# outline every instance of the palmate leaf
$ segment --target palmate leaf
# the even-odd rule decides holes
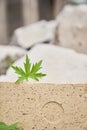
[[[26,80],[28,80],[24,77],[18,77],[18,80],[17,78],[16,83],[24,82],[22,81],[26,79]]]
[[[4,122],[0,122],[0,130],[21,130],[21,128],[18,128],[18,123],[13,124],[11,125],[6,125]]]
[[[12,66],[13,70],[14,69],[16,73],[20,75],[25,76],[25,72],[22,70],[23,69],[16,66]]]
[[[41,78],[45,76],[46,76],[46,74],[40,73],[36,73],[32,74],[30,78],[35,79],[33,80],[39,81],[39,78]]]
[[[28,57],[28,55],[26,55],[26,63],[24,63],[25,73],[28,74],[30,73],[31,65],[30,61]]]
[[[41,60],[35,64],[32,65],[30,62],[30,58],[29,60],[28,55],[26,55],[26,62],[24,64],[24,70],[21,68],[16,66],[12,66],[12,67],[19,76],[16,82],[19,83],[19,82],[23,82],[25,79],[26,81],[30,78],[33,79],[37,81],[39,81],[39,78],[41,78],[47,75],[40,72],[38,72],[42,67],[41,68],[42,62],[42,60]]]
[[[33,65],[31,72],[31,73],[35,73],[41,69],[42,67],[41,68],[42,61],[41,59],[38,63],[34,64]]]

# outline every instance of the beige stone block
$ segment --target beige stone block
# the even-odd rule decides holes
[[[20,84],[10,83],[2,83],[1,81],[0,86],[0,121],[3,121],[9,124],[15,122],[21,122],[24,129],[25,130],[72,130],[86,130],[87,128],[87,84],[58,84],[38,83],[24,83]]]

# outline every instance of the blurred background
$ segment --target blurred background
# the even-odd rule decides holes
[[[28,25],[37,21],[45,19],[46,20],[51,20],[56,18],[56,17],[60,12],[66,4],[87,4],[87,0],[0,0],[0,44],[6,45],[4,44],[9,44],[10,38],[12,35],[15,29],[22,26],[27,25]]]
[[[40,81],[42,81],[49,82],[47,81],[54,82],[75,82],[87,82],[87,0],[0,0],[0,81],[16,81],[17,77],[17,76],[14,72],[11,67],[12,63],[18,66],[20,65],[22,68],[23,64],[25,55],[27,52],[29,57],[30,57],[30,61],[35,62],[41,59],[44,61],[44,66],[43,64],[44,71],[47,75],[48,76],[44,79]],[[83,53],[81,54],[78,53]]]

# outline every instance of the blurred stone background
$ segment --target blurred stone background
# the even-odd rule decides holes
[[[0,81],[15,81],[17,77],[12,70],[11,66],[12,64],[17,65],[22,67],[24,59],[26,52],[29,56],[32,62],[34,62],[37,60],[41,59],[43,60],[45,64],[43,65],[44,71],[48,76],[44,79],[40,81],[51,82],[87,82],[87,0],[0,0]]]
[[[9,44],[9,41],[12,34],[15,29],[24,25],[28,25],[35,22],[43,19],[48,20],[55,19],[56,17],[62,9],[63,8],[65,4],[70,3],[68,4],[72,3],[70,4],[77,3],[87,3],[87,0],[0,0],[0,44]]]
[[[35,22],[43,19],[48,20],[54,19],[56,17],[63,7],[67,2],[69,0],[0,0],[0,44],[9,44],[9,41],[12,34],[15,29],[24,25],[28,25]]]

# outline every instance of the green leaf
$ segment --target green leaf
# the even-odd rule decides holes
[[[31,68],[31,64],[29,59],[27,54],[26,57],[26,63],[24,63],[25,72],[28,74],[29,74]]]
[[[12,66],[13,70],[14,69],[16,73],[20,75],[25,76],[25,72],[22,70],[23,69],[16,66]]]
[[[18,80],[17,78],[16,83],[24,82],[22,81],[25,80],[25,78],[23,77],[18,77]]]
[[[42,60],[41,59],[38,63],[34,64],[33,65],[31,72],[31,73],[35,73],[41,69]]]
[[[0,130],[21,130],[21,128],[18,128],[18,123],[13,124],[11,125],[6,125],[4,122],[0,122]]]
[[[37,81],[39,81],[39,78],[41,78],[47,75],[40,72],[39,73],[37,72],[41,70],[39,69],[43,68],[41,67],[42,63],[42,60],[41,60],[38,62],[32,65],[30,62],[30,58],[29,60],[28,55],[26,55],[26,59],[24,65],[24,71],[21,67],[13,66],[12,67],[19,76],[16,82],[19,83],[24,81],[24,80],[28,81],[29,78],[31,78]]]
[[[38,73],[31,75],[31,78],[37,81],[39,81],[39,78],[41,78],[45,76],[46,76],[46,74]]]
[[[17,127],[18,123],[14,123],[16,124],[13,124],[9,126],[8,125],[8,130],[15,130]]]

